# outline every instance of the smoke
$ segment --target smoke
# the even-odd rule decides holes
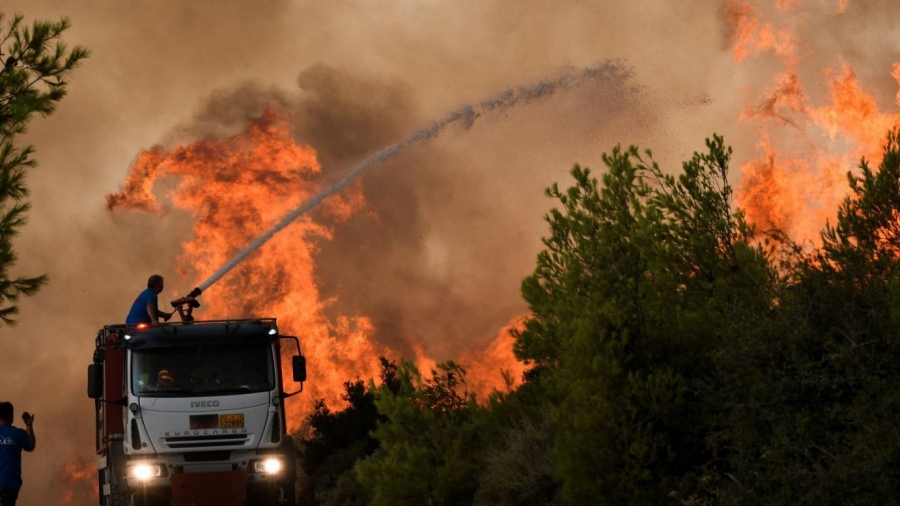
[[[529,0],[518,2],[364,2],[359,0],[240,2],[158,0],[153,2],[100,1],[74,9],[64,0],[9,0],[2,10],[45,20],[68,14],[74,26],[66,41],[90,46],[94,56],[72,77],[70,94],[51,118],[34,121],[27,140],[35,144],[40,167],[29,175],[34,205],[30,222],[16,242],[21,259],[13,274],[49,273],[50,286],[23,304],[18,328],[0,330],[0,366],[6,399],[37,415],[38,451],[24,456],[23,504],[60,504],[62,463],[93,458],[93,405],[83,391],[97,327],[122,320],[133,298],[153,272],[166,276],[169,299],[192,288],[197,278],[176,261],[193,232],[190,213],[173,209],[160,215],[106,212],[104,195],[117,190],[138,153],[159,142],[165,149],[198,139],[221,139],[242,131],[268,107],[289,112],[295,139],[316,149],[324,184],[333,184],[372,153],[459,106],[565,67],[582,68],[606,59],[621,58],[634,74],[618,84],[575,87],[566,93],[482,117],[470,127],[417,144],[350,184],[364,194],[366,208],[338,224],[314,209],[312,217],[332,227],[332,237],[315,242],[316,278],[329,318],[370,317],[376,340],[412,357],[417,342],[435,359],[453,358],[482,347],[525,308],[518,292],[520,279],[531,271],[546,227],[541,218],[551,204],[541,193],[552,181],[568,182],[566,172],[574,161],[600,169],[600,154],[618,143],[651,147],[663,167],[677,168],[714,130],[735,146],[736,165],[758,153],[757,123],[737,118],[784,74],[781,58],[766,51],[737,64],[732,53],[731,29],[719,0],[552,3]],[[900,44],[889,16],[872,15],[892,11],[891,0],[848,1],[842,15],[839,0],[785,2],[806,15],[786,18],[772,1],[754,1],[757,13],[778,29],[790,28],[800,41],[797,71],[808,105],[818,106],[829,93],[822,69],[841,69],[841,59],[852,64],[860,83],[882,109],[895,110],[897,83],[889,74],[900,57]],[[772,144],[803,146],[824,136],[807,128],[799,141],[775,130]],[[153,190],[163,203],[172,183],[164,181]],[[76,487],[74,504],[92,504]],[[225,279],[211,290],[224,290]]]
[[[461,122],[466,129],[471,128],[475,121],[484,114],[503,111],[522,103],[526,103],[575,86],[587,80],[598,80],[601,85],[611,81],[615,85],[628,75],[618,67],[608,62],[602,65],[575,72],[566,72],[556,77],[541,80],[536,83],[505,91],[492,98],[473,105],[467,104],[457,109],[446,116],[435,121],[429,126],[418,130],[404,139],[394,143],[368,157],[343,177],[336,183],[326,188],[283,217],[277,224],[258,237],[199,285],[202,290],[206,290],[246,257],[254,252],[276,234],[299,217],[317,206],[326,198],[342,190],[365,171],[374,165],[386,162],[411,145],[430,139],[439,134],[448,126]]]

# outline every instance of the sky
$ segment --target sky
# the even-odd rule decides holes
[[[519,294],[519,282],[532,271],[546,226],[543,217],[553,204],[542,191],[554,182],[567,186],[573,162],[602,170],[601,156],[618,144],[649,148],[665,170],[673,172],[715,132],[735,148],[735,182],[739,182],[742,165],[764,155],[761,130],[787,147],[825,138],[811,127],[790,128],[741,114],[772,87],[783,69],[792,66],[806,79],[806,103],[828,102],[828,76],[850,63],[879,108],[895,110],[896,80],[890,76],[900,43],[888,16],[873,15],[878,9],[897,10],[891,1],[785,0],[752,2],[759,16],[797,37],[796,52],[788,57],[761,42],[743,60],[735,54],[737,25],[727,14],[736,3],[707,0],[664,2],[648,0],[439,2],[432,0],[371,1],[97,0],[7,0],[3,13],[22,12],[28,21],[68,16],[73,24],[63,39],[90,48],[91,56],[71,75],[69,92],[51,117],[34,119],[23,141],[34,144],[39,165],[29,175],[32,208],[29,222],[15,243],[20,256],[14,274],[48,273],[50,285],[21,304],[18,327],[0,329],[0,396],[37,415],[38,451],[25,457],[22,504],[54,503],[69,489],[73,504],[91,504],[83,484],[62,480],[64,464],[93,457],[93,403],[85,395],[85,378],[97,328],[120,321],[152,272],[166,276],[169,300],[200,283],[184,265],[183,244],[191,238],[194,217],[183,209],[158,214],[107,210],[106,195],[119,191],[140,153],[157,146],[166,151],[200,140],[230,138],[271,107],[288,112],[296,142],[313,147],[325,181],[337,180],[363,158],[464,105],[565,72],[608,63],[619,70],[614,75],[482,117],[470,126],[453,127],[363,174],[357,190],[366,198],[361,210],[315,243],[313,276],[325,321],[364,316],[371,325],[371,340],[406,356],[420,352],[439,362],[487,346],[502,327],[528,311]],[[802,130],[799,140],[784,140]]]

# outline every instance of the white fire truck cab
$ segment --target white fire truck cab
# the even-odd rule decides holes
[[[295,459],[293,441],[286,431],[284,399],[301,391],[307,368],[296,337],[279,335],[276,319],[247,319],[130,326],[122,325],[105,326],[98,332],[93,360],[88,370],[88,396],[95,399],[97,464],[99,483],[99,504],[107,506],[148,506],[160,504],[179,506],[294,505]],[[281,345],[286,341],[297,346],[291,361],[292,380],[301,384],[298,392],[284,392]]]

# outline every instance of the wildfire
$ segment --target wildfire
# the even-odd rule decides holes
[[[900,123],[900,114],[879,112],[877,97],[865,86],[851,64],[838,57],[817,67],[827,81],[827,93],[817,95],[817,86],[807,87],[811,47],[802,38],[803,28],[813,15],[844,16],[849,8],[845,0],[836,1],[832,9],[824,13],[802,0],[728,0],[724,12],[734,59],[744,65],[757,56],[772,55],[772,85],[749,103],[739,117],[758,124],[760,157],[744,164],[737,202],[761,229],[780,228],[796,239],[814,241],[824,221],[832,218],[847,190],[844,173],[855,166],[861,156],[876,160],[887,129]],[[250,122],[246,131],[227,138],[200,141],[170,149],[155,147],[139,154],[121,191],[107,196],[110,210],[132,210],[160,214],[176,209],[190,214],[194,221],[192,237],[184,243],[178,262],[185,279],[205,279],[278,219],[322,189],[325,181],[314,150],[293,140],[291,122],[272,110]],[[203,318],[277,315],[283,331],[300,336],[311,368],[306,398],[324,398],[330,405],[339,405],[344,380],[377,377],[378,355],[400,358],[396,350],[375,340],[372,320],[363,314],[330,319],[324,315],[330,301],[323,299],[315,282],[317,243],[331,239],[334,228],[366,207],[363,189],[357,182],[323,203],[314,214],[305,214],[240,264],[204,296]],[[489,348],[460,357],[481,397],[504,384],[498,370],[505,367],[515,378],[522,368],[512,357],[510,340],[503,329]],[[422,342],[409,342],[412,358],[423,371],[429,371],[438,360],[428,356]],[[294,423],[306,413],[308,403],[289,404]],[[900,63],[883,70],[900,84]],[[900,106],[900,91],[893,98]]]
[[[840,136],[851,139],[859,147],[856,153],[869,157],[876,157],[883,143],[886,133],[900,121],[900,114],[880,113],[875,98],[863,91],[853,68],[848,63],[842,63],[842,71],[829,80],[831,103],[813,111],[812,117],[829,135],[832,140]],[[898,72],[895,63],[893,73],[895,79]],[[832,69],[826,69],[827,74],[833,73]]]
[[[157,146],[138,155],[122,190],[106,197],[110,211],[126,209],[161,214],[173,207],[190,213],[194,221],[192,237],[185,243],[178,261],[184,277],[205,279],[274,222],[325,187],[314,149],[296,143],[291,136],[291,124],[272,109],[250,123],[246,131],[221,140],[203,140],[169,150]],[[299,336],[310,366],[305,395],[293,398],[288,407],[291,424],[296,428],[311,408],[311,399],[323,398],[332,406],[341,406],[344,381],[379,377],[378,355],[413,360],[426,375],[437,361],[426,354],[421,343],[409,343],[415,357],[399,357],[397,351],[374,340],[373,322],[364,315],[329,320],[323,313],[329,302],[321,297],[315,281],[317,242],[331,238],[334,228],[366,206],[362,188],[356,184],[324,202],[314,214],[307,214],[291,224],[204,294],[203,319],[276,316],[283,333]],[[157,196],[160,180],[175,177],[178,184],[166,194]],[[494,360],[500,352],[494,350],[488,355],[472,354],[471,361]],[[508,367],[505,362],[481,366],[486,373],[492,369],[499,378],[499,367]],[[488,391],[479,391],[480,398],[487,395]],[[285,349],[286,355],[296,352],[292,349]],[[513,359],[510,346],[507,359]]]
[[[763,0],[754,1],[730,1],[726,6],[725,20],[730,28],[733,57],[739,62],[762,53],[773,53],[780,65],[776,65],[772,80],[773,85],[742,112],[740,119],[757,122],[762,156],[743,165],[738,203],[746,212],[748,218],[762,229],[779,228],[796,240],[818,243],[818,234],[827,219],[833,221],[839,204],[847,193],[846,172],[855,168],[862,156],[877,163],[887,131],[900,124],[900,114],[879,112],[877,99],[862,85],[854,68],[839,55],[818,68],[826,80],[828,93],[818,100],[805,92],[804,81],[809,73],[801,73],[797,49],[802,46],[807,63],[820,55],[809,55],[812,45],[801,40],[802,29],[814,10],[805,5],[803,0],[775,0],[773,12]],[[840,0],[836,10],[818,14],[825,16],[844,16],[848,7],[846,0]],[[900,65],[894,64],[887,72],[900,84]],[[766,12],[777,18],[778,22],[762,19]],[[896,92],[895,102],[900,106],[900,92]]]
[[[60,471],[61,477],[59,484],[61,489],[60,494],[60,504],[69,505],[85,503],[89,501],[96,502],[98,483],[96,465],[93,461],[86,459],[80,458],[65,463]]]
[[[764,51],[771,50],[780,56],[794,58],[796,54],[796,48],[792,37],[787,31],[777,28],[770,23],[761,22],[755,15],[756,10],[753,4],[748,1],[733,0],[726,3],[725,10],[725,19],[732,31],[731,41],[734,46],[733,56],[739,62],[750,56],[754,56]],[[802,0],[778,0],[777,5],[780,10],[788,10]]]
[[[513,352],[514,339],[511,332],[515,329],[523,330],[526,317],[522,316],[514,319],[500,330],[492,343],[485,349],[477,353],[467,354],[460,358],[460,362],[467,366],[467,375],[469,387],[480,394],[496,391],[504,391],[509,387],[514,387],[520,384],[526,368],[524,363],[515,359]]]

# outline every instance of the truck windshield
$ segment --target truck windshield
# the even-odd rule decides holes
[[[268,391],[275,387],[274,371],[271,347],[266,343],[253,343],[227,344],[218,343],[214,344],[192,344],[136,350],[132,350],[132,391],[137,396],[190,396],[200,394],[226,395]]]

